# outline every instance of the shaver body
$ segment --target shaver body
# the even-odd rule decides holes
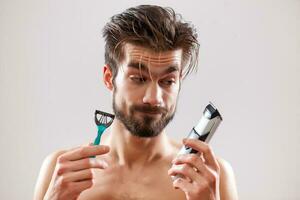
[[[217,128],[222,120],[222,118],[219,112],[212,103],[209,103],[203,112],[203,115],[196,126],[192,128],[187,138],[193,139],[197,139],[202,141],[208,143],[214,134]],[[185,146],[183,146],[180,150],[178,154],[178,155],[194,153],[197,153],[197,151],[189,147]],[[173,179],[174,180],[175,180],[180,176],[176,176],[172,177]]]

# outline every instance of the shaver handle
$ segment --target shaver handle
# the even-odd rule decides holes
[[[202,135],[199,135],[193,127],[189,134],[187,138],[192,139],[198,139],[204,142],[205,142],[206,139],[210,132],[206,133]],[[178,155],[187,154],[193,153],[197,153],[197,151],[189,147],[185,146],[183,146],[180,150],[178,154]]]
[[[222,118],[220,114],[216,108],[211,104],[210,104],[208,105],[207,105],[203,113],[203,115],[196,127],[192,128],[188,136],[189,139],[197,139],[208,143],[215,132],[218,126],[222,120]],[[189,147],[185,146],[183,146],[180,150],[178,154],[179,155],[194,153],[197,153],[197,151]],[[173,180],[175,180],[181,176],[177,175],[172,177]]]

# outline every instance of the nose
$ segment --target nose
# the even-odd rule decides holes
[[[146,89],[143,99],[143,103],[148,104],[150,104],[152,106],[162,106],[163,100],[162,96],[163,94],[162,88],[160,88],[160,87],[157,83],[153,81],[151,84],[150,83]]]

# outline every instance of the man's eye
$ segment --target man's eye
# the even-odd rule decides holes
[[[161,82],[163,85],[170,86],[176,83],[177,82],[173,79],[165,79],[167,80],[162,80]]]
[[[145,82],[145,78],[140,76],[131,76],[130,78],[133,82],[137,83],[141,83]]]

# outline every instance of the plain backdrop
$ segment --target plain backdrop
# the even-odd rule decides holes
[[[212,100],[225,118],[210,143],[216,154],[230,162],[235,172],[240,200],[293,200],[300,199],[300,176],[298,172],[300,165],[300,79],[300,0],[214,0],[154,1],[46,0],[0,0],[0,145],[1,155],[0,174],[0,199],[11,200],[32,199],[33,191],[40,167],[45,156],[58,149],[68,148],[92,141],[96,135],[96,127],[93,120],[93,115],[95,108],[111,112],[111,95],[102,82],[102,67],[104,63],[104,44],[101,34],[102,28],[111,16],[129,7],[141,4],[156,4],[172,7],[188,21],[193,22],[198,30],[201,47],[198,73],[192,75],[184,81],[180,96],[177,114],[174,120],[167,129],[169,136],[181,140],[198,121],[206,104]]]

